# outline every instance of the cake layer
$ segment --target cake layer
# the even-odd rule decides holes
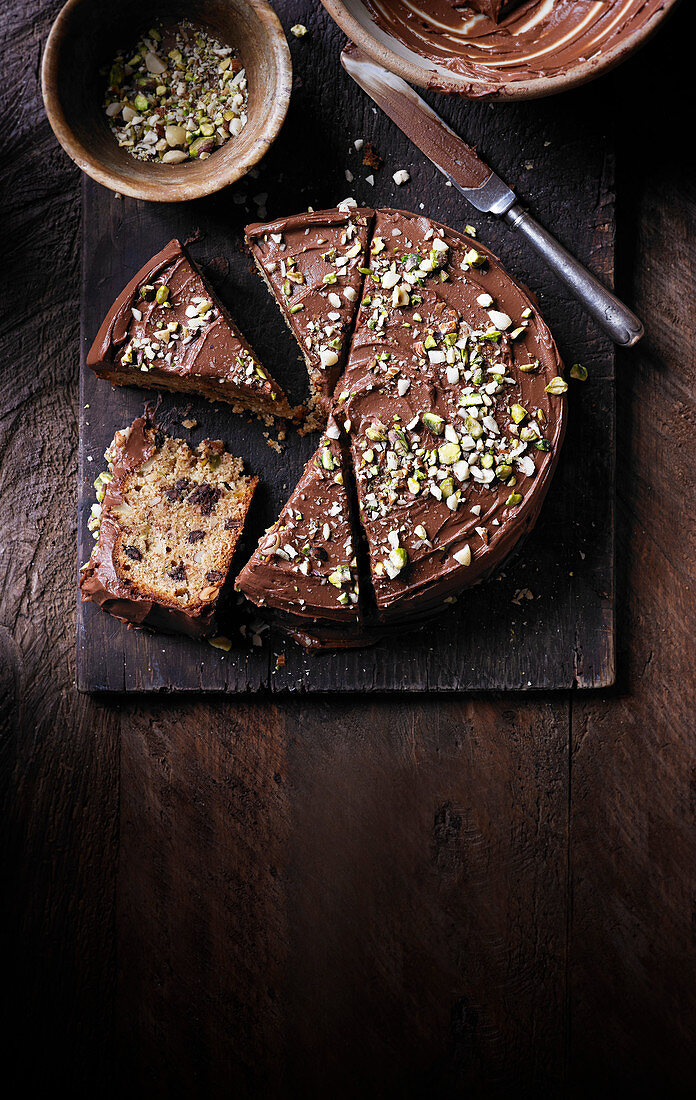
[[[310,385],[310,406],[322,423],[330,409],[335,384],[343,369],[353,324],[359,306],[372,211],[368,209],[334,209],[329,211],[312,212],[248,226],[246,230],[247,242],[257,267],[273,293],[286,321],[299,343],[306,361]]]
[[[174,239],[142,268],[119,295],[104,321],[87,357],[87,364],[100,377],[119,385],[130,385],[200,394],[210,400],[221,400],[233,405],[237,411],[251,411],[266,417],[298,418],[301,411],[290,406],[282,390],[263,367],[219,300],[187,256],[180,242]]]
[[[200,636],[210,633],[220,593],[230,568],[258,479],[243,475],[243,462],[228,453],[220,441],[205,441],[195,449],[160,432],[149,415],[136,420],[129,428],[117,433],[106,455],[110,467],[96,482],[101,504],[94,505],[92,527],[98,529],[98,540],[89,562],[84,566],[80,586],[83,600],[95,602],[114,617],[130,624]]]

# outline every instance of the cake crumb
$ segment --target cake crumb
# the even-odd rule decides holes
[[[382,167],[383,159],[370,141],[364,143],[363,165],[372,169],[377,170]]]

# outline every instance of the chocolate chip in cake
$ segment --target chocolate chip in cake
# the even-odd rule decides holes
[[[194,530],[189,533],[188,538],[188,543],[194,543],[200,541],[205,538],[205,531],[201,530]]]
[[[178,581],[186,581],[186,570],[184,564],[179,565],[174,567],[170,572],[170,576],[173,580]]]
[[[137,547],[133,546],[124,546],[124,552],[131,560],[136,561],[142,561],[142,553]]]
[[[221,491],[206,482],[202,482],[197,485],[188,498],[188,503],[199,506],[203,516],[210,515],[221,495]]]
[[[173,502],[181,500],[191,483],[188,478],[179,478],[170,489],[166,490],[165,494],[168,499]]]
[[[206,573],[206,579],[212,584],[219,582],[223,579],[222,573],[216,570],[211,570]]]

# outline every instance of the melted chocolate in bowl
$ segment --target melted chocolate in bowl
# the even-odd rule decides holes
[[[488,6],[472,0],[471,6],[462,0],[364,0],[378,26],[408,48],[428,60],[471,81],[471,94],[490,94],[492,85],[512,90],[516,82],[563,75],[585,62],[601,61],[603,55],[620,47],[622,43],[646,27],[656,14],[670,5],[670,0],[522,0],[504,5],[497,22],[479,10]]]

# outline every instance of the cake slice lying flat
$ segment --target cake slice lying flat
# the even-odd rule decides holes
[[[281,625],[308,632],[316,622],[345,630],[346,637],[358,627],[358,574],[343,459],[338,440],[339,432],[331,419],[324,437],[277,521],[264,535],[250,560],[237,578],[236,586],[252,602],[262,608],[271,608],[280,613]]]
[[[353,325],[360,301],[366,263],[367,242],[373,212],[368,209],[331,209],[250,225],[245,232],[252,256],[262,276],[273,293],[288,325],[300,344],[308,369],[310,388],[310,407],[320,424],[326,421],[336,382],[343,368]]]
[[[228,574],[258,480],[243,474],[243,462],[227,452],[220,441],[204,441],[195,449],[160,432],[149,417],[140,417],[126,430],[117,432],[107,454],[110,469],[96,480],[102,502],[93,509],[92,527],[98,527],[98,542],[79,582],[83,600],[94,602],[115,617],[127,623],[202,637],[211,631],[219,595]]]
[[[290,406],[282,390],[263,367],[221,303],[189,259],[179,241],[174,239],[145,265],[126,286],[107,315],[87,357],[87,364],[100,377],[118,385],[131,385],[202,395],[210,400],[230,402],[237,411],[251,411],[266,417],[298,418],[300,411]]]
[[[371,270],[353,340],[349,366],[338,386],[340,417],[350,435],[362,526],[369,546],[370,566],[379,622],[417,621],[438,611],[466,588],[497,570],[523,535],[533,527],[554,472],[564,433],[566,414],[562,366],[555,343],[530,296],[501,267],[495,256],[475,241],[426,218],[400,211],[380,210],[377,214],[371,248]]]

